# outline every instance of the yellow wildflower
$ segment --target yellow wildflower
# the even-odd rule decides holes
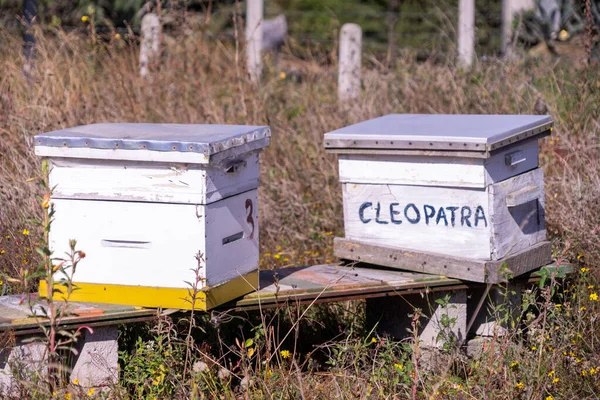
[[[557,377],[553,379],[552,382],[554,384],[558,383],[558,382],[561,380]]]
[[[1,255],[5,254],[5,250],[3,249],[1,250],[0,251],[0,255]]]
[[[583,268],[580,268],[580,271],[583,273],[585,273],[589,271],[589,268],[585,267],[581,267]]]
[[[545,400],[554,400],[553,396],[550,395],[546,397]]]
[[[549,378],[550,377],[554,376],[555,372],[556,371],[552,370],[548,373]]]
[[[64,395],[64,399],[67,400],[71,400],[72,398],[72,394],[70,393],[68,393]]]
[[[564,30],[564,29],[559,32],[558,37],[560,41],[566,41],[570,36],[568,32],[568,31]]]
[[[531,350],[534,351],[537,349],[535,345],[531,347]]]
[[[586,288],[590,289],[594,289],[594,285],[590,285]]]
[[[252,347],[248,349],[248,357],[252,357],[254,355],[255,351],[256,350]]]
[[[25,228],[22,232],[23,235],[28,236],[30,232]]]
[[[520,390],[524,388],[524,386],[525,386],[523,382],[520,382],[518,383],[514,386],[518,389],[520,389]]]
[[[328,231],[326,234],[329,236],[330,236],[334,233],[332,231]]]
[[[377,343],[377,340],[374,336],[371,340],[371,343]]]
[[[280,355],[285,359],[289,358],[291,355],[290,351],[288,350],[282,350],[281,352],[280,350]]]
[[[94,388],[90,388],[87,393],[88,398],[89,397],[92,397],[94,395],[95,391],[95,389]]]
[[[577,256],[577,260],[579,260],[585,256],[581,253]]]
[[[86,22],[90,19],[89,18],[87,15],[83,15],[81,18],[81,21],[85,23]]]
[[[79,385],[79,380],[77,379],[75,379],[71,382],[75,385]]]
[[[581,375],[585,377],[586,375],[587,377],[587,370],[582,370],[581,373]]]
[[[402,364],[396,363],[395,362],[394,367],[400,371],[401,371],[405,368],[404,367]]]
[[[514,362],[511,362],[510,367],[512,368],[516,368],[514,367],[518,366],[518,362],[516,361],[512,361]]]
[[[118,33],[116,33],[114,37],[115,37],[116,41],[117,40],[121,39],[121,35]]]
[[[273,256],[276,260],[279,260],[281,258],[281,254],[278,253]]]
[[[598,301],[598,294],[596,293],[592,293],[589,295],[589,299],[593,301]]]
[[[584,306],[582,306],[581,308],[580,306],[580,311],[585,311],[588,309]]]
[[[279,77],[280,80],[282,80],[286,78],[286,76],[285,72],[281,71],[283,72],[280,72]]]
[[[590,368],[589,373],[591,375],[595,375],[597,373],[598,369],[596,368]]]

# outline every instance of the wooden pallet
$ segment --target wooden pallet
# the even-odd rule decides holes
[[[478,260],[403,249],[384,246],[342,238],[334,238],[334,255],[342,259],[378,265],[393,268],[448,277],[475,282],[488,283],[498,283],[506,281],[507,275],[518,276],[551,263],[551,243],[547,241],[541,242],[525,250],[499,260]]]

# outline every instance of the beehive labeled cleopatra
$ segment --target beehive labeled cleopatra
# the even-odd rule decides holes
[[[263,126],[121,123],[103,123],[76,127],[35,136],[35,153],[48,159],[51,165],[50,184],[55,187],[51,199],[57,213],[50,232],[50,243],[55,256],[62,257],[69,249],[69,239],[77,239],[77,249],[86,252],[86,257],[80,262],[74,275],[75,290],[70,300],[169,308],[191,308],[189,283],[196,281],[195,269],[199,271],[199,292],[196,297],[195,309],[210,309],[256,289],[258,284],[259,247],[257,189],[259,185],[259,154],[270,142],[270,128]],[[47,293],[45,282],[41,282],[40,293]]]
[[[519,275],[551,262],[551,245],[546,240],[543,172],[538,163],[538,141],[553,130],[550,116],[524,115],[443,115],[393,114],[353,125],[325,134],[325,148],[339,157],[339,178],[343,188],[345,238],[335,238],[334,253],[341,258],[480,282],[496,283],[511,275]]]

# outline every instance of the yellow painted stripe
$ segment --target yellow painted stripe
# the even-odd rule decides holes
[[[77,289],[73,291],[69,301],[115,304],[145,307],[153,307],[191,309],[191,297],[187,288],[174,288],[105,284],[83,283],[75,282]],[[258,289],[258,271],[253,271],[245,275],[239,276],[218,286],[205,288],[197,294],[196,299],[195,310],[208,310]],[[40,281],[39,295],[44,296],[47,292],[47,281]],[[54,300],[63,300],[65,295],[61,293],[54,293]],[[64,293],[66,288],[57,286]]]

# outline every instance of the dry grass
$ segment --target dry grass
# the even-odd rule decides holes
[[[492,60],[467,73],[455,70],[451,64],[417,63],[409,53],[402,56],[394,70],[385,69],[375,59],[365,55],[364,88],[360,104],[347,108],[337,105],[334,67],[286,56],[281,67],[301,71],[301,83],[289,77],[281,80],[278,69],[270,68],[258,89],[245,79],[241,57],[233,46],[190,38],[168,48],[149,82],[138,77],[136,45],[112,39],[103,45],[92,46],[88,39],[57,31],[40,36],[37,59],[37,73],[29,86],[21,73],[20,41],[0,30],[0,193],[0,251],[0,274],[16,277],[34,263],[31,249],[41,235],[24,221],[36,216],[35,188],[25,181],[38,172],[39,160],[33,155],[33,134],[95,122],[142,122],[262,124],[272,126],[273,142],[262,156],[261,171],[260,208],[262,268],[274,268],[332,260],[331,237],[343,234],[341,198],[335,157],[325,154],[322,143],[323,133],[359,121],[389,113],[532,113],[537,100],[543,100],[556,123],[553,137],[542,144],[542,161],[546,174],[547,218],[557,254],[583,263],[591,269],[584,284],[597,285],[600,260],[600,74],[597,68],[560,61],[532,60],[510,66]],[[393,373],[393,357],[399,357],[395,346],[383,349],[392,364],[389,381],[377,381],[376,391],[367,393],[364,380],[385,362],[368,352],[367,345],[348,339],[344,348],[353,348],[361,358],[360,374],[338,368],[351,376],[347,379],[313,374],[300,376],[291,360],[281,360],[274,379],[267,369],[255,372],[265,374],[260,393],[274,391],[285,397],[300,395],[299,389],[309,393],[333,393],[361,397],[393,394],[407,378],[405,374]],[[483,375],[471,376],[459,373],[455,377],[478,387],[469,392],[484,395],[488,387]],[[598,327],[596,319],[570,325],[564,322],[555,326],[584,332]],[[551,367],[553,358],[522,357],[522,364],[532,366],[535,361]],[[489,376],[511,384],[506,369],[492,370]],[[502,398],[511,398],[515,393],[501,386],[488,388]],[[561,388],[565,394],[591,393],[585,386]],[[585,347],[585,360],[597,359],[597,345]],[[10,287],[4,284],[2,291],[20,290],[18,286]],[[455,387],[448,394],[467,395]],[[507,356],[515,347],[505,342]],[[287,392],[276,392],[286,385],[294,388]],[[24,227],[31,231],[30,235],[23,235]],[[594,316],[589,312],[576,318]]]

